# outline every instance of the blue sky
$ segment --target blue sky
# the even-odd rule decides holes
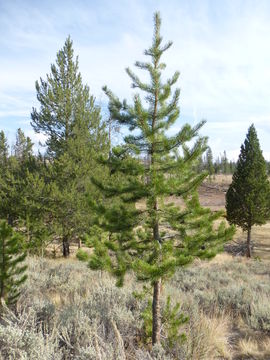
[[[250,123],[255,124],[265,157],[270,160],[270,1],[215,0],[211,1],[197,0],[138,1],[80,0],[74,1],[0,0],[0,126],[13,142],[16,128],[20,127],[36,142],[42,140],[42,136],[35,134],[30,125],[30,114],[32,106],[37,106],[34,82],[40,77],[44,78],[50,70],[50,64],[55,61],[56,52],[63,46],[66,37],[70,34],[74,44],[75,53],[79,55],[79,63],[84,82],[88,84],[98,103],[103,103],[107,100],[100,89],[106,84],[120,97],[130,98],[132,93],[129,79],[124,70],[128,66],[132,67],[136,60],[143,60],[143,50],[150,44],[152,36],[152,17],[154,11],[160,10],[162,18],[162,33],[165,40],[173,40],[174,45],[167,53],[164,60],[167,64],[166,74],[170,75],[174,70],[179,70],[181,74],[178,85],[181,89],[181,115],[173,130],[179,129],[184,122],[194,124],[202,119],[208,120],[201,133],[208,136],[215,156],[226,150],[229,157],[236,159]]]

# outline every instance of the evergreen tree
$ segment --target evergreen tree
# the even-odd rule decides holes
[[[41,236],[41,229],[45,230],[43,223],[44,219],[43,214],[46,208],[45,204],[45,200],[48,196],[46,189],[46,185],[41,176],[41,171],[40,160],[33,155],[33,144],[28,136],[27,138],[21,129],[18,129],[16,136],[16,142],[13,148],[14,155],[8,157],[4,156],[4,163],[1,167],[0,182],[0,195],[1,199],[0,206],[0,218],[6,219],[11,226],[17,226],[19,232],[24,235],[24,244],[27,249],[38,247],[36,235]]]
[[[46,171],[46,165],[41,155],[37,156],[33,156],[33,144],[30,138],[25,136],[24,132],[18,128],[16,135],[16,142],[13,148],[13,155],[9,155],[7,140],[4,133],[0,131],[0,219],[6,219],[10,225],[17,228],[17,232],[21,234],[21,245],[25,250],[36,253],[42,252],[44,247],[51,239],[50,232],[51,232],[49,219],[51,213],[49,203],[50,187],[46,178],[48,171]]]
[[[24,236],[24,247],[28,252],[42,255],[47,244],[52,241],[52,237],[53,231],[51,217],[52,219],[51,198],[51,183],[46,181],[46,177],[48,177],[48,166],[42,162],[40,158],[37,158],[35,164],[35,168],[30,170],[28,168],[21,182],[20,210],[18,222],[18,227]]]
[[[240,226],[245,231],[247,231],[247,257],[251,257],[251,230],[253,225],[263,225],[270,216],[270,186],[266,172],[266,165],[260,146],[255,127],[251,125],[248,131],[244,144],[241,145],[241,149],[235,172],[234,172],[231,184],[226,195],[226,202],[227,218],[230,223]]]
[[[9,152],[8,154],[9,148],[6,136],[5,135],[4,131],[0,131],[0,167],[1,171],[0,175],[1,177],[1,173],[5,170],[5,166],[6,166],[9,154]]]
[[[26,170],[29,164],[29,157],[32,149],[27,147],[28,141],[21,129],[18,129],[16,136],[16,143],[13,148],[14,154],[16,155],[10,156],[7,155],[8,151],[5,145],[4,133],[2,136],[2,153],[4,154],[1,160],[0,189],[1,202],[0,203],[0,218],[8,220],[8,223],[13,226],[15,221],[19,218],[23,188],[22,184]]]
[[[214,171],[213,159],[213,155],[212,151],[210,147],[208,147],[206,154],[206,162],[207,170],[211,178],[211,175],[213,175],[215,170]]]
[[[267,173],[268,177],[270,174],[270,161],[266,161],[266,165]]]
[[[90,192],[94,196],[90,177],[93,172],[103,175],[96,161],[97,154],[107,151],[106,143],[107,137],[100,113],[100,109],[95,103],[94,97],[89,95],[89,87],[82,84],[82,79],[79,69],[78,56],[74,61],[74,53],[70,37],[68,37],[62,50],[57,53],[56,64],[51,65],[51,72],[47,77],[47,81],[40,79],[40,83],[36,82],[37,97],[40,103],[40,110],[32,109],[32,125],[35,131],[47,135],[47,152],[51,161],[50,175],[52,193],[50,194],[51,206],[54,216],[53,221],[56,232],[62,239],[63,255],[68,257],[70,241],[80,236],[89,222],[91,214],[85,207],[85,193]]]
[[[6,215],[2,209],[3,209],[3,205],[4,197],[7,195],[5,187],[6,187],[7,175],[9,156],[8,150],[9,150],[7,139],[3,130],[0,133],[0,194],[1,198],[0,207],[0,219],[7,218]],[[4,191],[2,190],[5,189]]]
[[[105,128],[102,127],[99,109],[93,104],[93,111],[90,123],[85,122],[80,122],[75,125],[73,131],[74,136],[68,139],[65,147],[65,151],[52,163],[52,195],[51,193],[52,202],[51,206],[54,216],[54,222],[58,224],[58,228],[62,237],[62,244],[63,254],[65,257],[69,256],[70,241],[74,240],[79,243],[80,239],[87,229],[91,220],[91,213],[89,208],[87,208],[87,199],[84,194],[89,192],[94,199],[97,195],[97,191],[94,191],[90,178],[93,173],[98,177],[104,177],[104,171],[101,165],[96,163],[97,154],[107,153]]]
[[[230,174],[233,174],[235,169],[235,162],[234,161],[230,161],[229,164],[229,168]]]
[[[56,64],[51,64],[51,73],[47,75],[47,80],[40,79],[40,82],[36,81],[37,98],[40,103],[40,110],[33,108],[31,116],[32,120],[31,124],[36,132],[45,134],[47,138],[46,142],[48,153],[57,158],[65,151],[68,139],[74,135],[74,127],[78,122],[82,122],[87,118],[93,118],[93,110],[96,115],[96,106],[93,107],[94,97],[89,95],[89,87],[82,84],[82,78],[79,71],[78,56],[74,61],[74,53],[72,40],[68,36],[63,48],[57,53]]]
[[[202,173],[205,169],[204,163],[203,156],[199,156],[197,161],[196,164],[196,168],[198,173]]]
[[[197,136],[204,122],[192,127],[186,123],[175,136],[169,137],[166,132],[175,122],[179,115],[178,101],[180,92],[177,88],[172,95],[172,87],[177,81],[179,73],[177,72],[165,82],[160,78],[165,65],[161,60],[162,54],[172,46],[171,41],[163,46],[160,34],[160,17],[157,12],[154,17],[154,34],[152,46],[144,52],[150,58],[150,62],[135,62],[139,69],[147,70],[150,76],[150,83],[144,83],[130,69],[126,70],[132,81],[133,88],[141,90],[145,95],[144,102],[138,92],[134,96],[134,105],[128,105],[126,101],[121,102],[109,89],[104,89],[109,98],[109,107],[112,120],[129,128],[131,134],[126,136],[124,144],[114,149],[111,157],[102,160],[114,174],[121,173],[119,177],[108,178],[107,181],[92,180],[110,201],[101,203],[97,202],[92,204],[97,214],[96,223],[104,232],[100,237],[98,232],[91,239],[94,250],[88,265],[93,269],[105,269],[117,277],[117,284],[122,286],[125,273],[132,268],[138,280],[151,282],[153,289],[152,312],[152,344],[160,342],[161,323],[160,304],[161,282],[173,274],[178,267],[188,264],[196,258],[211,258],[222,249],[222,244],[232,236],[233,228],[226,228],[223,222],[216,232],[213,228],[213,221],[219,217],[219,213],[213,213],[208,209],[201,208],[198,199],[197,188],[208,174],[204,173],[198,174],[196,170],[198,159],[207,148],[206,138]],[[183,197],[186,205],[181,209],[172,203],[167,203],[163,200],[170,195]],[[186,143],[195,139],[193,148],[188,148]],[[144,206],[137,208],[136,203],[140,200]],[[147,164],[143,163],[143,158],[149,158]],[[182,152],[176,151],[180,147]]]
[[[17,131],[16,136],[16,142],[13,148],[14,154],[14,155],[18,161],[24,162],[30,158],[33,154],[33,144],[30,138],[25,136],[24,132],[19,128]]]
[[[215,174],[216,174],[220,173],[221,169],[221,162],[219,157],[215,160],[214,164],[214,168]]]
[[[0,270],[0,296],[1,302],[4,301],[8,305],[13,304],[17,299],[20,293],[19,290],[19,286],[25,281],[27,277],[25,273],[27,266],[22,264],[25,259],[26,254],[21,251],[20,244],[21,239],[18,235],[14,233],[11,227],[7,225],[5,221],[0,222]]]
[[[221,159],[222,173],[225,174],[225,175],[229,173],[229,165],[227,155],[225,150]]]

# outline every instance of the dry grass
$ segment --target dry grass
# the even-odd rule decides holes
[[[219,316],[206,316],[203,312],[199,312],[192,323],[191,321],[187,331],[188,336],[186,346],[186,355],[188,359],[199,360],[212,360],[221,358],[224,359],[232,359],[231,347],[229,343],[230,333],[230,319],[227,315],[223,314]]]
[[[189,322],[179,330],[186,332],[187,340],[183,343],[174,342],[173,347],[166,346],[166,332],[162,331],[163,348],[157,346],[152,349],[146,344],[141,314],[147,305],[147,297],[140,301],[134,297],[133,290],[140,291],[142,286],[135,283],[131,274],[127,277],[125,286],[121,289],[115,287],[114,279],[104,273],[92,271],[73,257],[67,261],[61,258],[53,260],[37,258],[29,258],[29,277],[24,287],[16,309],[12,312],[7,309],[0,322],[0,360],[13,359],[24,360],[28,359],[41,360],[122,360],[177,360],[270,359],[270,270],[268,261],[270,252],[270,223],[260,227],[253,227],[254,254],[265,261],[249,260],[224,253],[219,255],[210,262],[197,261],[190,267],[179,270],[163,290],[162,299],[162,309],[169,294],[174,304],[180,302],[182,312],[189,317]],[[200,202],[216,211],[225,207],[225,191],[231,180],[229,176],[219,175],[210,182],[200,188]],[[239,230],[234,238],[237,242],[245,241],[245,235]]]
[[[164,308],[166,297],[170,294],[173,304],[180,302],[182,312],[191,319],[180,330],[186,332],[187,340],[183,343],[175,342],[172,348],[166,345],[166,334],[163,330],[164,348],[156,347],[152,349],[145,345],[141,314],[147,305],[147,298],[138,301],[133,295],[133,290],[140,291],[141,285],[136,284],[131,275],[127,277],[124,288],[116,288],[114,280],[104,273],[90,271],[85,264],[77,261],[54,260],[29,258],[29,278],[24,287],[15,312],[7,311],[0,323],[0,359],[66,360],[71,359],[82,360],[86,359],[111,360],[119,359],[134,360],[171,360],[176,359],[187,360],[242,359],[269,359],[269,344],[270,306],[269,302],[270,292],[270,271],[268,265],[258,261],[241,259],[222,254],[210,262],[198,261],[190,267],[179,271],[164,288],[162,298],[162,308]]]
[[[253,339],[247,338],[249,339],[242,339],[240,340],[238,345],[242,355],[250,357],[250,356],[258,358],[260,356],[261,352],[259,349],[259,345],[257,341],[251,340]]]
[[[239,357],[244,357],[248,359],[260,360],[265,359],[270,359],[270,340],[269,338],[264,340],[255,340],[251,338],[248,338],[244,339],[240,339],[239,343],[238,344],[239,353]]]

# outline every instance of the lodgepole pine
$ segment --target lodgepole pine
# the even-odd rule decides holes
[[[80,237],[85,231],[85,227],[89,222],[89,214],[83,205],[85,198],[84,194],[91,188],[90,174],[100,172],[100,167],[96,162],[97,153],[107,152],[106,139],[106,130],[102,122],[100,108],[96,104],[95,99],[90,93],[89,87],[83,84],[81,74],[79,70],[79,60],[74,55],[73,42],[68,36],[63,47],[57,54],[55,64],[51,64],[51,71],[46,78],[36,82],[37,99],[40,105],[39,109],[33,108],[31,115],[33,128],[37,133],[41,133],[46,136],[47,154],[51,164],[50,182],[53,190],[50,195],[53,218],[57,236],[61,237],[63,257],[68,257],[70,253],[70,242]]]
[[[108,271],[117,277],[117,286],[123,285],[125,273],[129,270],[133,270],[138,280],[150,282],[153,288],[152,311],[152,344],[161,343],[161,314],[160,307],[161,285],[168,277],[172,276],[177,268],[192,262],[196,258],[210,258],[220,251],[224,242],[232,237],[233,227],[226,227],[222,222],[217,230],[213,230],[213,223],[220,215],[200,206],[196,190],[208,173],[197,174],[196,169],[197,160],[207,148],[206,138],[197,134],[205,122],[201,122],[192,128],[188,123],[170,137],[168,132],[179,117],[178,101],[180,94],[179,88],[171,92],[179,77],[178,71],[166,81],[161,80],[165,65],[161,60],[162,55],[172,46],[171,41],[163,45],[160,33],[161,18],[158,12],[154,16],[154,33],[152,45],[143,53],[150,59],[149,63],[136,61],[135,66],[148,72],[150,83],[144,82],[128,67],[127,72],[132,81],[132,87],[141,91],[145,96],[143,101],[139,93],[135,93],[132,106],[125,101],[121,102],[106,86],[104,90],[109,99],[109,108],[112,121],[128,128],[129,134],[125,137],[123,146],[114,147],[111,157],[100,159],[115,175],[103,182],[93,178],[94,183],[109,201],[91,203],[96,212],[96,224],[103,230],[103,234],[90,237],[87,242],[95,249],[88,265],[93,269],[102,269]],[[172,202],[177,196],[184,202],[181,207]],[[189,148],[186,143],[193,140],[193,145]]]

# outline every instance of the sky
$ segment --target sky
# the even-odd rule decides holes
[[[107,100],[102,91],[102,86],[106,85],[121,98],[131,99],[133,92],[130,86],[130,80],[125,71],[126,66],[134,69],[133,65],[136,60],[144,60],[143,50],[150,45],[152,38],[154,11],[160,11],[162,19],[161,32],[165,41],[172,40],[174,44],[163,57],[167,65],[165,76],[172,75],[175,70],[179,70],[181,74],[177,86],[181,88],[180,107],[181,114],[171,131],[176,132],[187,122],[194,125],[203,118],[207,121],[200,133],[209,137],[208,142],[216,158],[225,150],[230,159],[237,160],[241,145],[245,138],[249,126],[253,123],[256,127],[265,159],[270,160],[270,1],[258,0],[254,1],[244,0],[154,0],[78,0],[74,1],[0,0],[0,130],[4,130],[10,141],[14,142],[16,129],[20,127],[35,143],[44,140],[43,136],[34,132],[30,124],[31,108],[39,106],[36,96],[35,81],[49,73],[51,64],[55,62],[56,54],[63,46],[68,35],[72,37],[75,54],[79,56],[79,66],[83,81],[89,85],[91,94],[95,96],[97,103],[104,106]]]

